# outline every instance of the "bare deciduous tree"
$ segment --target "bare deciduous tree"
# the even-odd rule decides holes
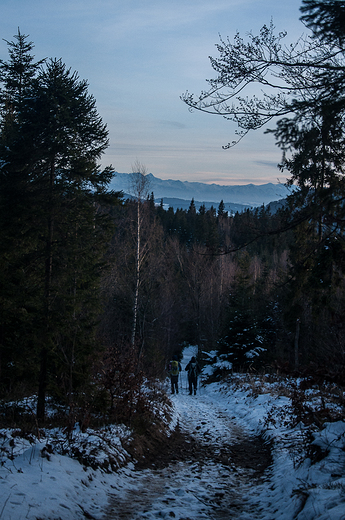
[[[133,310],[133,320],[131,344],[134,345],[135,340],[137,320],[140,279],[140,273],[141,267],[145,254],[145,246],[142,248],[141,239],[141,229],[143,214],[142,209],[142,205],[148,194],[149,190],[149,180],[147,176],[147,167],[138,161],[136,161],[132,167],[131,183],[130,188],[131,194],[135,197],[137,206],[136,235],[136,258],[135,267],[136,271],[135,284],[135,292]]]

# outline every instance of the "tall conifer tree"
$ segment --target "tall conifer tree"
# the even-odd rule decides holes
[[[50,376],[64,379],[70,397],[75,389],[76,374],[94,346],[93,340],[100,271],[100,263],[107,240],[108,221],[98,210],[98,200],[107,196],[107,187],[113,175],[111,167],[101,170],[97,163],[108,144],[108,131],[97,112],[94,97],[89,95],[87,82],[79,79],[77,74],[66,67],[61,60],[53,59],[42,65],[37,76],[31,75],[21,89],[20,109],[11,122],[11,132],[2,131],[0,184],[1,210],[14,223],[9,230],[1,229],[7,240],[21,246],[15,276],[21,276],[20,264],[26,263],[27,278],[23,283],[31,297],[30,309],[22,302],[26,315],[30,315],[26,347],[34,345],[39,354],[38,400],[37,413],[39,418],[44,419],[46,391]],[[2,64],[7,73],[6,82],[10,83],[10,66]],[[26,250],[20,239],[26,234],[29,238]]]

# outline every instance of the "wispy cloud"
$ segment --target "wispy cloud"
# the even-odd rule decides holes
[[[208,57],[217,53],[215,45],[219,40],[219,35],[232,37],[238,29],[244,35],[251,30],[256,32],[273,17],[279,28],[297,30],[300,0],[280,3],[275,0],[119,0],[45,0],[1,0],[0,37],[11,40],[18,27],[36,44],[35,52],[37,59],[48,56],[60,57],[83,78],[89,80],[90,92],[95,96],[100,114],[109,127],[110,146],[101,163],[112,163],[118,171],[130,171],[132,162],[138,157],[156,177],[224,183],[275,182],[279,171],[276,166],[281,159],[272,139],[257,132],[247,136],[238,148],[225,152],[221,146],[232,140],[234,126],[223,119],[195,112],[191,114],[179,98],[186,89],[197,94],[207,87],[206,79],[214,75]],[[0,59],[7,59],[7,46],[0,42]]]
[[[169,121],[161,120],[163,121],[159,121],[159,124],[163,126],[166,126],[177,129],[185,129],[186,127],[187,126],[183,123],[176,121]]]

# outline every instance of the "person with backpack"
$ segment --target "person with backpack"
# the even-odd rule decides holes
[[[185,369],[188,373],[189,391],[189,395],[192,395],[193,391],[193,387],[194,389],[194,395],[196,395],[197,385],[197,378],[201,371],[195,357],[193,356],[190,361],[187,365]]]
[[[172,360],[169,363],[168,367],[168,371],[171,381],[171,389],[173,395],[176,392],[177,395],[178,393],[178,386],[179,374],[182,369],[181,365],[178,359],[177,355],[174,355]]]

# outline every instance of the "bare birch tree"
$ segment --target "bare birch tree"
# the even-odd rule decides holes
[[[135,280],[135,289],[133,309],[133,322],[132,329],[131,344],[134,345],[136,333],[139,294],[141,265],[145,256],[145,247],[142,247],[141,240],[141,229],[143,217],[143,213],[142,209],[143,203],[147,198],[149,190],[149,180],[147,176],[147,167],[138,161],[136,161],[132,167],[132,172],[130,186],[130,192],[135,197],[137,206],[136,219],[136,241]]]

